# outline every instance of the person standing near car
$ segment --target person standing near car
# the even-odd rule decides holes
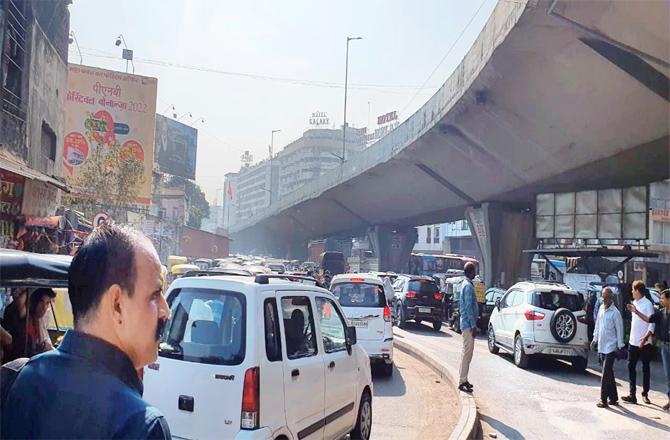
[[[600,408],[606,408],[610,405],[618,405],[618,395],[613,368],[614,363],[616,359],[617,350],[624,347],[623,338],[623,321],[620,312],[613,304],[613,292],[609,287],[605,287],[601,293],[602,303],[599,309],[594,332],[594,338],[591,344],[591,349],[594,349],[597,343],[598,349],[598,353],[603,365],[602,369],[601,384],[601,396],[600,401],[596,405]]]
[[[636,388],[636,372],[638,360],[642,361],[643,383],[643,388],[642,395],[643,401],[647,404],[651,403],[648,397],[648,393],[650,388],[650,361],[652,356],[653,350],[652,342],[650,337],[654,331],[654,324],[647,323],[638,316],[635,313],[632,317],[629,341],[628,356],[629,385],[630,391],[628,396],[621,397],[623,401],[637,405]],[[633,304],[638,311],[646,316],[651,316],[654,312],[654,308],[653,304],[647,297],[647,290],[645,284],[639,280],[635,280],[632,285]]]
[[[472,281],[475,278],[476,272],[475,264],[471,262],[467,262],[464,267],[464,273],[465,277],[460,297],[460,322],[463,344],[462,349],[458,390],[470,393],[473,391],[473,385],[469,383],[468,378],[469,369],[473,354],[474,348],[474,337],[476,332],[476,328],[478,313],[478,305],[476,299],[475,290]]]
[[[137,231],[113,225],[104,225],[94,230],[79,249],[70,266],[68,286],[74,321],[74,330],[68,331],[57,349],[32,358],[22,367],[12,381],[3,390],[3,399],[0,438],[98,438],[171,439],[170,431],[162,415],[142,399],[143,387],[137,372],[157,359],[158,344],[170,312],[161,291],[160,263],[152,243]]]
[[[650,316],[642,314],[633,303],[628,305],[628,310],[636,316],[646,322],[655,324],[655,336],[658,341],[662,359],[662,363],[666,379],[666,390],[669,401],[662,407],[665,411],[670,409],[670,290],[667,289],[661,292],[660,299],[661,309]],[[650,336],[647,334],[642,342],[646,343]]]

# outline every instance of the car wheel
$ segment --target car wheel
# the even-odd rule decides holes
[[[568,343],[576,336],[577,330],[577,320],[574,314],[569,310],[565,308],[559,308],[554,314],[550,322],[550,330],[554,338],[561,343]]]
[[[406,319],[404,315],[403,308],[401,303],[397,303],[397,308],[398,324],[399,328],[404,329],[408,326],[407,325]]]
[[[392,363],[389,364],[385,363],[384,363],[382,367],[382,375],[386,377],[391,377],[393,373],[393,368],[394,364]]]
[[[517,367],[524,369],[528,367],[529,357],[525,353],[523,347],[523,342],[520,334],[517,334],[515,338],[514,347],[514,362]]]
[[[361,398],[356,424],[354,430],[350,432],[351,439],[362,440],[369,440],[371,434],[372,422],[372,411],[371,398],[368,392],[366,390]]]
[[[494,330],[492,326],[489,326],[488,333],[488,348],[491,354],[498,354],[499,352],[499,347],[496,345],[495,336]]]
[[[574,370],[578,372],[583,373],[585,372],[588,364],[588,358],[580,358],[582,357],[573,359],[571,363]]]
[[[433,327],[434,331],[439,332],[441,329],[442,325],[442,321],[440,320],[434,320],[433,323]]]

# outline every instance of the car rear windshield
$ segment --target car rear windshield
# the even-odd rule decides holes
[[[366,283],[351,283],[345,282],[336,284],[333,289],[333,293],[342,307],[386,307],[386,300],[382,286],[376,284]]]
[[[419,294],[424,294],[433,295],[439,292],[439,288],[435,282],[431,280],[411,280],[408,285],[408,291],[413,291]]]
[[[239,365],[245,358],[245,337],[246,305],[245,297],[237,292],[208,289],[200,289],[184,288],[170,294],[171,317],[167,324],[164,336],[159,346],[159,356],[206,364],[227,365]]]
[[[538,292],[535,296],[535,306],[548,310],[556,310],[560,308],[566,308],[571,311],[574,312],[581,310],[583,306],[581,299],[581,295],[554,290],[549,292]]]

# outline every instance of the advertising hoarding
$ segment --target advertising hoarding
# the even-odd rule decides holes
[[[192,127],[161,115],[156,114],[156,160],[160,168],[161,172],[179,176],[190,179],[195,179],[196,158],[197,150],[197,130]]]
[[[65,178],[76,193],[82,191],[77,184],[77,180],[95,148],[109,151],[105,149],[120,148],[133,156],[141,163],[143,170],[141,178],[137,182],[137,194],[135,203],[148,205],[151,201],[151,188],[154,146],[157,79],[80,65],[68,65],[68,88],[65,103],[65,130],[63,154]]]

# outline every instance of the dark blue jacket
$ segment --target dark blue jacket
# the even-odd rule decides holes
[[[2,438],[63,439],[75,438],[98,439],[170,439],[169,429],[161,413],[142,399],[143,386],[129,358],[115,346],[94,337],[75,331],[68,331],[58,349],[37,356],[31,359],[21,371],[10,390],[2,409]]]

